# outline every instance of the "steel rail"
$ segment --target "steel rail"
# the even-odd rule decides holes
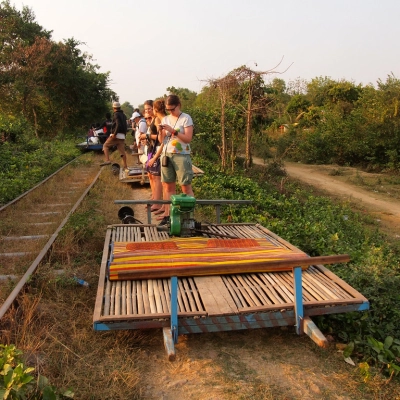
[[[16,286],[7,298],[0,308],[0,319],[1,319],[13,303],[30,277],[35,271],[42,260],[47,253],[51,246],[57,238],[58,234],[68,221],[70,217],[74,212],[86,196],[96,182],[99,177],[101,173],[102,169],[100,169],[96,176],[90,185],[86,189],[85,191],[77,201],[64,219],[45,245],[36,258],[25,273]],[[65,165],[69,165],[69,163]]]

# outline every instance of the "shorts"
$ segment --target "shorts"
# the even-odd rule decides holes
[[[161,166],[162,164],[162,158],[167,156],[169,158],[169,162],[167,167],[161,167],[161,178],[162,182],[169,183],[173,183],[177,181],[179,185],[183,186],[191,184],[193,178],[193,174],[192,163],[190,154],[181,154],[163,153],[161,157]]]
[[[103,146],[103,150],[105,146],[106,147],[109,148],[115,146],[116,146],[118,150],[121,154],[125,154],[125,139],[117,139],[114,135],[113,137],[109,137],[106,141]]]

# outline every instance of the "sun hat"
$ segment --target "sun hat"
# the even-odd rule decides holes
[[[133,116],[129,119],[133,120],[138,117],[142,117],[142,116],[139,112],[135,112],[131,115]]]
[[[113,108],[120,108],[121,107],[119,102],[113,102]]]

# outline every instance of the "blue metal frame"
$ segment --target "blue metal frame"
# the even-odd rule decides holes
[[[296,333],[300,335],[303,331],[302,326],[302,321],[304,317],[304,310],[302,296],[302,270],[300,266],[298,266],[293,268],[294,290],[294,298],[295,318],[296,322],[295,326],[296,330]]]
[[[178,343],[178,302],[177,298],[178,294],[178,279],[176,276],[172,276],[174,277],[171,277],[171,332],[173,340],[175,344]]]

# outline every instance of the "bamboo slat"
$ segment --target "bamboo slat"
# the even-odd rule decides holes
[[[150,279],[150,280],[147,281],[147,289],[149,301],[150,311],[152,313],[156,313],[156,309],[154,293],[153,284],[154,281]]]
[[[196,288],[195,282],[193,278],[188,278],[188,281],[193,290],[193,295],[196,306],[196,309],[200,311],[204,311],[204,308],[198,293],[197,286]]]
[[[179,291],[181,294],[184,307],[185,312],[186,311],[190,311],[190,307],[188,301],[187,294],[183,285],[183,280],[181,279],[179,280],[178,281],[178,285]]]
[[[122,315],[126,315],[127,313],[127,308],[126,310],[127,304],[127,300],[126,285],[127,281],[123,281],[122,283],[121,281],[121,313]]]
[[[115,313],[115,285],[112,285],[110,299],[110,315],[114,315]]]
[[[321,273],[320,272],[317,268],[313,266],[308,272],[307,276],[309,276],[318,281],[323,286],[325,286],[331,289],[337,296],[341,298],[346,298],[350,294],[339,285],[335,282],[328,278],[325,274]]]
[[[159,290],[162,306],[163,313],[164,312],[168,312],[168,305],[166,297],[166,294],[164,290],[163,281],[160,279],[157,280],[158,292]]]
[[[121,313],[121,281],[117,282],[115,294],[115,313],[116,315],[120,315]]]
[[[132,301],[132,281],[128,280],[130,281],[127,281],[126,291],[127,303],[127,315],[131,315],[133,314]]]
[[[164,312],[161,301],[161,294],[159,293],[158,282],[157,280],[154,280],[153,285],[154,296],[155,300],[157,313],[161,313]]]
[[[234,282],[232,276],[223,276],[222,278],[227,285],[226,286],[231,289],[230,290],[231,294],[233,291],[234,295],[233,298],[235,302],[235,304],[239,304],[238,309],[239,307],[243,307],[247,304],[245,300],[241,294],[240,290]]]
[[[144,307],[144,311],[146,314],[150,314],[151,312],[150,304],[148,294],[148,280],[141,280],[141,291],[143,302]]]
[[[276,274],[272,274],[264,273],[262,275],[264,279],[265,279],[269,282],[270,286],[270,287],[274,289],[276,294],[284,301],[282,302],[288,302],[292,303],[293,301],[293,294],[289,292],[288,292],[286,287],[281,285],[280,281],[276,278]]]
[[[254,294],[253,292],[248,286],[241,275],[233,275],[232,277],[238,288],[240,289],[243,296],[246,299],[247,303],[251,306],[257,306],[261,305],[261,303]]]
[[[192,291],[189,284],[188,279],[182,279],[183,288],[185,292],[188,299],[189,303],[190,310],[197,310],[195,301],[193,296]]]
[[[138,314],[140,313],[138,309],[138,298],[137,287],[137,283],[136,281],[132,281],[132,292],[131,290],[132,296],[131,294],[132,300],[132,311],[134,315]]]
[[[266,294],[265,287],[265,285],[262,285],[258,280],[258,278],[256,274],[248,274],[250,275],[245,275],[244,278],[248,282],[248,286],[253,288],[253,289],[262,302],[262,304],[270,304],[272,303]]]
[[[142,295],[142,283],[139,281],[136,286],[137,294],[138,310],[138,314],[144,314],[145,312],[144,303]]]
[[[106,282],[106,286],[104,304],[104,309],[103,314],[105,315],[109,315],[110,313],[110,301],[111,287],[111,283],[108,279]]]

